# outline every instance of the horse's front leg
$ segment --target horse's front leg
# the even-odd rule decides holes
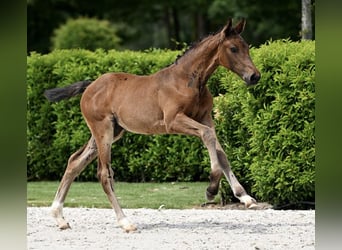
[[[223,173],[226,177],[231,187],[234,194],[246,207],[250,208],[256,204],[256,200],[249,196],[243,187],[238,181],[231,169],[229,163],[225,154],[222,148],[217,139],[215,130],[211,118],[208,116],[206,120],[200,123],[186,116],[185,114],[179,113],[174,118],[169,124],[169,128],[170,132],[174,132],[179,133],[197,136],[200,137],[208,150],[211,164],[210,184],[206,192],[207,198],[210,200],[212,200],[218,191],[220,179]]]
[[[213,164],[213,160],[211,159],[210,158],[211,164],[211,170],[209,178],[210,182],[210,183],[206,191],[206,197],[208,201],[212,201],[218,193],[219,189],[220,181],[223,174],[222,169],[218,164]]]
[[[244,203],[247,208],[252,208],[257,206],[257,204],[256,200],[249,195],[247,193],[243,187],[239,182],[231,169],[231,167],[226,155],[216,137],[216,140],[215,151],[218,158],[219,164],[224,174],[232,189],[234,196],[240,200],[240,202]],[[218,186],[219,180],[215,180],[211,181],[211,185],[216,184],[215,181],[217,182],[217,186]],[[214,165],[214,169],[212,169],[212,173],[217,170]],[[207,192],[208,194],[208,189]]]
[[[239,182],[235,176],[231,168],[230,164],[224,151],[217,138],[213,122],[210,116],[209,116],[201,122],[206,125],[211,129],[207,129],[205,133],[202,136],[202,140],[208,150],[211,163],[210,183],[206,191],[206,196],[209,201],[214,199],[215,196],[218,192],[220,180],[223,174],[224,174],[230,185],[232,189],[234,196],[238,198],[240,202],[244,203],[247,208],[251,208],[256,206],[256,200],[247,194],[247,193],[243,187]]]

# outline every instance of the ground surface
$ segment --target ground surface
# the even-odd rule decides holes
[[[43,207],[27,207],[27,243],[28,249],[56,249],[60,250],[69,249],[95,250],[100,249],[133,249],[142,250],[147,249],[151,250],[174,249],[180,250],[187,249],[261,249],[315,249],[315,211],[311,210],[284,211],[268,209],[263,210],[201,209],[172,210],[164,209],[157,210],[147,209],[123,209],[126,214],[138,227],[138,231],[131,233],[124,233],[121,228],[117,226],[114,212],[110,209],[80,208],[64,208],[64,215],[70,224],[71,229],[60,231],[49,213],[49,208]]]

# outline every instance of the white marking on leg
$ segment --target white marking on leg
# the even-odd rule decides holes
[[[69,223],[64,219],[62,208],[63,210],[63,203],[61,203],[58,201],[53,201],[52,205],[51,206],[51,213],[52,215],[55,219],[60,230],[61,229],[65,229],[70,228],[70,227]]]
[[[51,206],[51,212],[54,218],[63,217],[62,211],[63,205],[63,203],[61,203],[58,201],[53,201],[52,205]]]

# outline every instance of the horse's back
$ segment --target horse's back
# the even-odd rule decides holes
[[[96,120],[102,120],[106,117],[110,118],[115,116],[121,126],[127,130],[138,133],[150,133],[151,128],[156,126],[159,127],[163,118],[162,112],[159,106],[158,95],[158,83],[153,76],[142,76],[126,73],[106,73],[98,78],[87,88],[82,97],[81,102],[81,106],[82,112],[87,121]]]

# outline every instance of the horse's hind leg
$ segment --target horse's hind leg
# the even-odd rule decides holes
[[[112,142],[118,140],[122,135],[124,130],[117,124],[115,120],[104,119],[104,120],[93,123],[94,124],[89,123],[93,134],[95,138],[98,149],[98,178],[110,202],[112,207],[115,211],[118,222],[121,227],[127,232],[134,231],[136,230],[136,226],[129,221],[124,214],[122,209],[114,192],[114,173],[111,167],[111,148]]]
[[[94,138],[92,137],[85,145],[73,154],[69,158],[67,167],[64,174],[57,191],[53,202],[51,207],[52,211],[51,211],[53,216],[56,220],[59,228],[64,229],[70,228],[69,223],[64,219],[63,214],[63,205],[71,184],[74,180],[84,169],[97,155],[97,150]]]

